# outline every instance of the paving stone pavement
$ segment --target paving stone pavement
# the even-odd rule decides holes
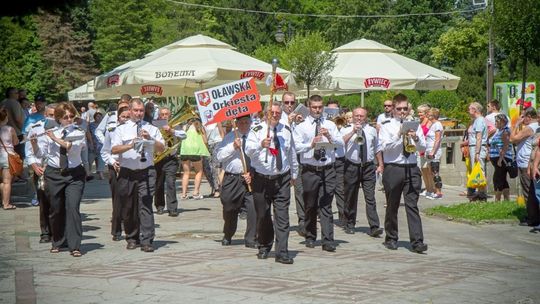
[[[113,242],[110,235],[111,200],[106,181],[95,180],[87,183],[81,209],[83,216],[83,258],[72,258],[67,251],[56,254],[49,253],[50,244],[39,244],[38,208],[30,206],[28,198],[20,198],[15,211],[0,211],[0,303],[286,303],[517,303],[521,304],[540,303],[540,234],[530,233],[528,228],[512,224],[471,225],[422,216],[425,240],[430,245],[427,254],[418,255],[410,251],[404,206],[399,210],[400,238],[398,251],[388,251],[382,245],[382,238],[374,239],[368,236],[363,203],[359,207],[358,226],[354,235],[346,234],[335,226],[335,238],[339,245],[335,253],[322,252],[320,244],[314,249],[306,248],[301,237],[295,231],[296,218],[293,201],[290,212],[292,226],[289,242],[290,254],[295,258],[293,266],[274,263],[273,254],[266,260],[257,260],[256,249],[245,248],[242,239],[246,221],[241,220],[232,246],[221,246],[222,229],[221,204],[217,198],[180,201],[181,212],[179,217],[156,215],[156,251],[152,253],[125,249],[125,241]],[[439,204],[451,204],[465,201],[458,194],[461,188],[447,186],[444,199],[433,201],[421,198],[420,209]],[[384,221],[384,193],[377,192],[379,216]],[[208,193],[208,186],[203,184],[202,193]]]

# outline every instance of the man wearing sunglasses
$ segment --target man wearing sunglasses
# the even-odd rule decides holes
[[[381,125],[379,133],[379,142],[378,151],[383,151],[384,166],[382,179],[385,190],[387,205],[385,220],[386,239],[383,245],[389,250],[397,250],[398,230],[397,214],[402,194],[405,204],[412,252],[421,253],[427,251],[427,246],[423,241],[423,234],[421,221],[417,204],[422,183],[420,169],[417,165],[417,154],[405,151],[404,140],[406,136],[412,139],[415,143],[417,152],[425,150],[426,144],[422,130],[420,126],[409,130],[402,130],[403,122],[409,113],[410,107],[407,96],[398,93],[393,99],[394,116],[390,121]]]
[[[384,103],[384,112],[380,114],[377,118],[376,127],[378,133],[379,129],[380,131],[381,125],[385,124],[389,122],[393,115],[394,106],[392,100],[385,100]]]

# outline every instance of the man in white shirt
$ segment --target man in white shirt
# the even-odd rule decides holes
[[[333,225],[332,202],[336,186],[336,172],[334,166],[336,156],[334,147],[343,146],[343,140],[337,129],[336,125],[322,116],[323,108],[322,96],[312,95],[309,99],[310,116],[302,123],[297,126],[294,131],[294,140],[297,150],[300,155],[300,161],[302,165],[303,197],[305,206],[306,222],[305,226],[306,232],[306,247],[314,249],[317,236],[317,215],[320,215],[322,250],[331,252],[335,251]]]
[[[259,251],[257,255],[258,259],[267,259],[273,244],[275,224],[276,254],[275,262],[286,264],[292,264],[293,260],[288,254],[289,220],[290,188],[298,174],[298,167],[295,146],[290,128],[280,123],[282,112],[281,103],[272,103],[269,114],[268,122],[262,122],[251,130],[248,136],[246,146],[246,154],[250,159],[251,165],[252,189],[257,217],[257,236],[259,244]],[[271,206],[275,212],[273,224],[271,213]]]
[[[232,131],[225,135],[224,140],[216,147],[216,156],[218,161],[222,163],[225,171],[220,199],[223,206],[223,220],[224,220],[222,245],[225,246],[231,245],[231,240],[237,229],[238,215],[244,205],[245,206],[247,223],[245,234],[244,233],[245,246],[251,248],[256,248],[256,215],[253,198],[248,186],[251,182],[250,169],[250,159],[245,153],[245,148],[247,140],[247,136],[250,130],[251,122],[250,114],[236,119],[237,131]]]
[[[385,225],[386,237],[383,245],[390,250],[397,250],[398,230],[398,221],[397,214],[402,194],[404,198],[412,252],[421,253],[427,251],[427,246],[424,242],[421,220],[417,204],[422,183],[420,169],[417,165],[416,153],[412,153],[405,150],[404,139],[407,137],[414,141],[417,151],[424,151],[426,147],[424,136],[420,126],[415,130],[402,130],[403,121],[409,113],[410,109],[407,96],[398,93],[393,99],[394,116],[388,123],[382,124],[379,133],[379,142],[378,151],[384,152],[384,170],[382,179],[384,185],[387,204],[385,219]]]
[[[344,230],[348,234],[355,234],[354,228],[356,223],[359,185],[362,185],[363,192],[366,205],[366,215],[370,229],[368,234],[373,237],[379,237],[383,231],[380,227],[379,219],[376,208],[375,192],[376,178],[376,173],[383,172],[382,152],[377,152],[378,142],[378,137],[376,129],[370,126],[367,122],[368,111],[363,108],[357,108],[353,110],[353,125],[342,129],[341,133],[345,144],[345,157],[346,157],[344,174],[345,196],[345,206],[344,210],[345,222]],[[376,158],[378,167],[374,164]]]
[[[393,115],[394,108],[393,101],[391,100],[385,100],[384,103],[384,112],[377,117],[376,126],[377,131],[378,133],[382,125],[388,123],[391,119]]]
[[[155,188],[156,173],[153,162],[154,150],[161,153],[164,148],[164,140],[158,128],[142,120],[144,113],[144,106],[142,100],[135,98],[130,101],[131,120],[118,127],[113,134],[111,139],[112,153],[120,155],[120,168],[118,178],[118,196],[125,198],[125,204],[123,205],[122,216],[128,249],[135,249],[140,243],[142,252],[154,252],[153,241],[155,234],[153,211],[152,205]]]

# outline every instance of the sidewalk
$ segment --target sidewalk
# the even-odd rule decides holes
[[[38,208],[30,205],[28,198],[22,198],[16,211],[0,211],[0,303],[289,303],[540,303],[540,234],[529,233],[529,228],[515,225],[484,225],[474,226],[422,216],[425,240],[429,247],[427,254],[421,255],[410,252],[404,206],[399,211],[400,242],[398,251],[389,251],[382,246],[382,238],[374,239],[366,235],[365,205],[360,203],[357,233],[350,236],[335,226],[335,238],[339,245],[335,254],[322,251],[320,245],[313,249],[306,248],[295,230],[297,221],[293,201],[290,209],[291,229],[289,241],[290,254],[295,258],[293,266],[274,263],[273,254],[266,260],[257,260],[255,249],[244,248],[242,238],[246,222],[239,219],[239,229],[230,247],[221,247],[222,211],[220,201],[212,198],[180,201],[181,216],[156,215],[156,251],[152,253],[125,249],[125,242],[112,242],[110,234],[111,201],[107,181],[94,180],[87,184],[81,210],[83,214],[83,258],[72,258],[67,251],[56,254],[49,253],[50,244],[39,244],[39,227]],[[421,199],[419,204],[422,209],[438,204],[447,204],[466,201],[459,194],[463,188],[446,186],[444,200]],[[384,223],[384,193],[377,192],[379,216]],[[209,194],[208,185],[204,183],[200,193]]]

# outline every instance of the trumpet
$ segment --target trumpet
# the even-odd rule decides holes
[[[403,144],[405,152],[411,153],[415,153],[417,151],[416,144],[413,138],[408,134],[408,130],[402,130]]]
[[[339,130],[346,125],[347,125],[347,118],[343,115],[338,115],[332,119],[333,121],[336,125],[338,129]]]
[[[356,136],[357,134],[355,141],[357,144],[361,146],[365,144],[365,139],[362,133],[363,127],[362,125],[362,127],[357,129]]]

